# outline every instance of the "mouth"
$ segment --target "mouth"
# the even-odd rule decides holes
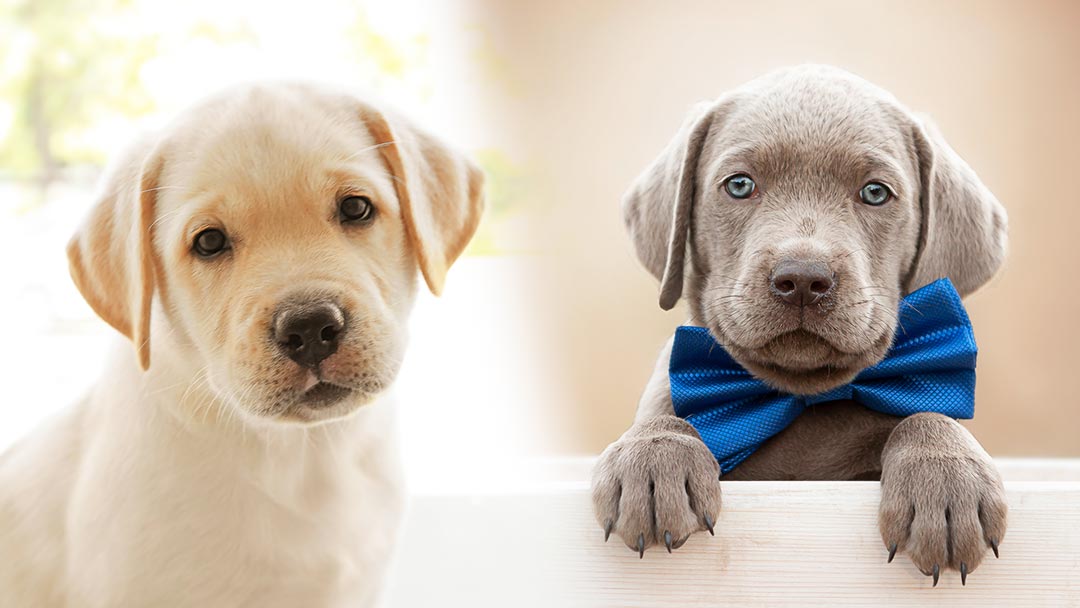
[[[800,371],[807,371],[827,366],[842,367],[853,359],[861,358],[862,353],[852,353],[843,350],[821,335],[803,328],[777,336],[758,349],[759,356],[782,367]]]
[[[758,348],[746,348],[729,342],[729,349],[736,358],[744,361],[748,368],[757,367],[766,367],[783,374],[802,375],[825,369],[841,369],[851,366],[862,355],[843,352],[825,338],[808,331],[799,329],[776,336]]]
[[[867,351],[853,353],[840,349],[825,338],[813,332],[801,328],[776,336],[758,348],[744,348],[729,340],[724,344],[733,357],[758,378],[780,390],[796,394],[816,394],[849,382],[864,368],[874,363],[885,350],[877,342]]]
[[[315,409],[332,406],[354,393],[353,389],[323,381],[318,381],[304,392],[297,401],[297,405],[309,408]]]
[[[869,300],[850,305],[833,305],[827,309],[794,308],[779,305],[771,299],[738,305],[724,304],[721,309],[731,306],[730,314],[717,314],[709,325],[711,333],[736,361],[754,376],[780,391],[795,394],[817,394],[850,382],[864,369],[879,362],[891,346],[894,333],[887,315],[882,313],[884,303]]]

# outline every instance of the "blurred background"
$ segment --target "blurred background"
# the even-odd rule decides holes
[[[531,194],[527,163],[505,144],[508,135],[488,126],[507,68],[492,46],[492,36],[472,6],[457,2],[307,0],[303,4],[208,0],[178,3],[160,0],[0,0],[0,286],[0,318],[12,320],[3,331],[10,347],[0,351],[0,452],[51,413],[72,404],[100,375],[108,341],[121,338],[94,315],[70,282],[63,248],[87,210],[105,163],[138,134],[158,127],[195,100],[231,83],[261,79],[321,80],[356,88],[391,106],[470,154],[488,174],[486,216],[466,256],[454,269],[441,302],[422,292],[413,320],[412,347],[398,384],[406,456],[412,479],[423,489],[444,483],[450,470],[470,476],[469,462],[482,461],[493,451],[521,454],[542,453],[538,429],[549,423],[536,390],[519,390],[540,376],[536,364],[514,368],[510,362],[528,360],[534,327],[517,260],[528,259],[523,240],[514,236],[526,226]],[[497,368],[481,385],[470,371]],[[473,430],[476,442],[447,430],[457,428]],[[521,348],[520,355],[505,356],[511,343]],[[475,361],[475,368],[457,369],[460,361]]]
[[[1076,323],[1080,283],[1071,279],[1080,260],[1075,234],[1080,207],[1067,182],[1080,166],[1080,3],[1060,1],[891,1],[629,2],[600,0],[591,2],[487,3],[488,28],[503,62],[514,67],[510,102],[518,154],[533,159],[546,203],[532,233],[543,246],[543,270],[530,279],[540,284],[535,321],[547,327],[558,398],[549,404],[551,417],[560,420],[559,449],[595,453],[626,430],[659,348],[685,316],[684,308],[664,314],[657,305],[657,283],[636,261],[621,222],[619,196],[671,138],[691,106],[777,67],[808,62],[836,64],[885,87],[912,109],[931,115],[957,152],[969,162],[1010,212],[1011,252],[1001,274],[967,301],[980,347],[976,417],[969,425],[992,455],[1080,455],[1080,400],[1071,384],[1079,364],[1080,324]]]
[[[10,320],[0,355],[0,451],[50,413],[73,402],[100,373],[105,343],[115,334],[91,313],[69,280],[63,246],[86,211],[103,164],[139,131],[161,124],[188,103],[230,82],[266,78],[304,78],[342,83],[372,92],[473,155],[489,175],[489,207],[479,235],[451,273],[443,299],[421,295],[413,322],[411,347],[398,386],[407,466],[414,484],[429,488],[512,479],[529,463],[553,456],[595,454],[627,428],[659,348],[686,314],[659,311],[655,281],[635,261],[618,212],[621,193],[667,142],[691,106],[776,67],[807,62],[832,63],[888,88],[913,109],[927,113],[1006,206],[1011,218],[1011,252],[1002,274],[967,301],[981,347],[975,433],[993,455],[1080,456],[1080,402],[1071,389],[1080,327],[1075,321],[1080,284],[1071,277],[1080,259],[1073,236],[1080,208],[1068,180],[1080,165],[1080,36],[1080,4],[1062,1],[874,2],[552,2],[308,0],[302,3],[134,0],[0,0],[0,317]]]

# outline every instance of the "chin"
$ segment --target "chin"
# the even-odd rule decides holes
[[[840,350],[824,337],[801,329],[775,336],[758,348],[744,348],[730,341],[721,341],[733,358],[757,378],[779,391],[799,395],[809,395],[818,394],[849,383],[862,371],[882,360],[892,340],[887,336],[876,340],[861,351],[851,352]]]

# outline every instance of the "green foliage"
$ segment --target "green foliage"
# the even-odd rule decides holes
[[[515,163],[501,150],[492,148],[475,151],[473,157],[484,171],[486,176],[487,209],[490,217],[497,220],[503,218],[512,210],[517,210],[520,206],[520,202],[526,198],[531,189],[528,176],[523,168]]]
[[[243,11],[218,16],[197,14],[197,7],[173,12],[164,20],[149,0],[0,0],[0,190],[0,211],[11,211],[17,216],[34,212],[46,201],[55,199],[53,183],[61,187],[87,173],[75,169],[103,166],[118,140],[111,128],[156,113],[161,78],[202,88],[248,57],[289,51],[305,43],[257,19],[249,19]],[[432,33],[415,27],[399,33],[370,19],[365,3],[352,0],[326,0],[328,7],[340,9],[345,17],[328,29],[327,36],[345,36],[344,80],[377,92],[396,91],[422,101],[431,101],[436,85]],[[487,175],[487,210],[479,232],[469,250],[473,254],[503,253],[518,246],[510,228],[518,226],[533,189],[526,171],[498,149],[483,149],[473,155]],[[207,47],[220,54],[225,68],[192,64],[205,61]],[[472,61],[498,62],[498,56],[488,47]],[[199,45],[201,60],[188,59],[187,52],[198,39]],[[160,75],[179,66],[184,72]],[[143,85],[144,76],[155,90],[149,90]],[[171,100],[160,97],[161,106],[168,106]]]
[[[356,65],[367,76],[365,85],[376,90],[386,85],[399,86],[406,84],[422,99],[430,99],[432,92],[432,83],[427,74],[429,67],[430,40],[426,34],[417,34],[407,38],[394,38],[386,35],[373,25],[363,7],[357,7],[354,17],[345,30],[345,34],[355,52]]]
[[[485,173],[485,189],[486,199],[485,216],[475,236],[468,249],[468,253],[476,255],[488,255],[504,253],[508,250],[507,240],[509,223],[522,215],[528,206],[529,196],[537,190],[535,182],[523,167],[515,163],[502,150],[491,148],[475,151],[472,156]]]
[[[139,72],[142,65],[156,54],[157,38],[152,35],[139,35],[124,27],[132,7],[129,0],[3,0],[0,7],[0,103],[5,104],[12,120],[0,145],[0,164],[4,177],[40,179],[46,185],[65,165],[104,162],[103,152],[86,141],[86,130],[112,118],[137,116],[153,111],[153,102],[140,85]]]

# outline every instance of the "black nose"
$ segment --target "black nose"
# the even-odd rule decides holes
[[[770,279],[771,291],[778,297],[791,305],[804,306],[816,303],[829,294],[834,286],[833,274],[827,265],[823,263],[789,259],[784,259],[778,263],[774,269]]]
[[[281,306],[275,315],[273,322],[274,336],[282,352],[294,361],[303,366],[314,369],[324,360],[338,351],[339,337],[345,328],[344,315],[338,306],[329,302],[308,302]]]

